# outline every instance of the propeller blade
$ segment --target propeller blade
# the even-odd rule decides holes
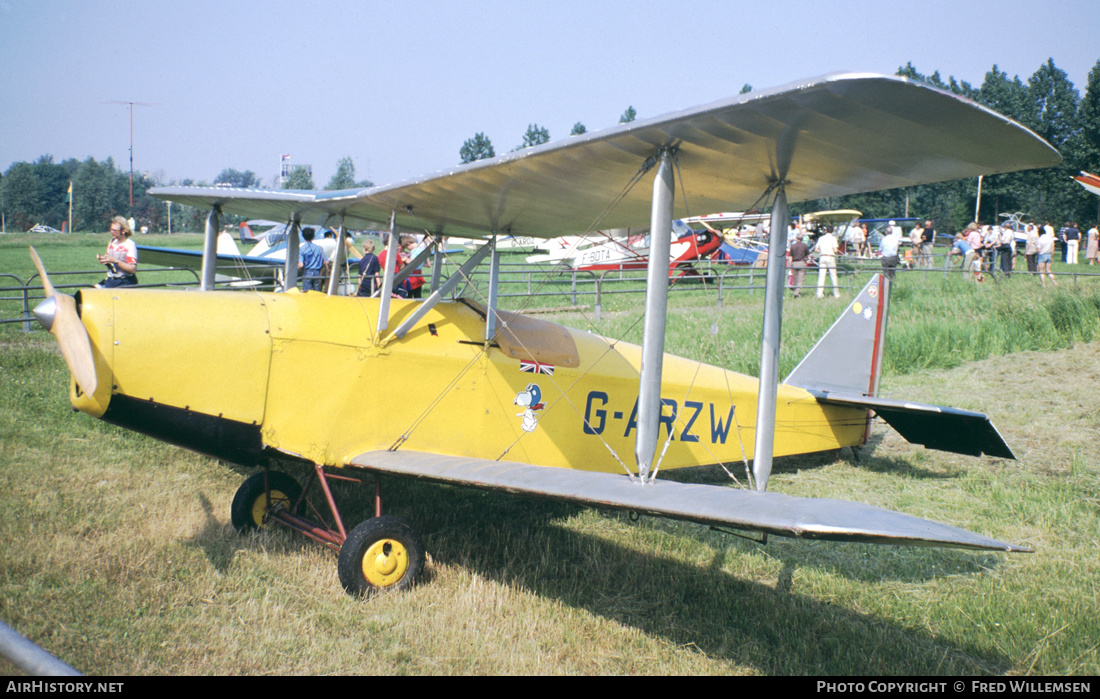
[[[38,254],[31,245],[29,248],[32,260],[38,272],[44,288],[47,297],[52,297],[56,292],[49,279],[42,262]]]
[[[34,312],[42,325],[51,332],[57,340],[63,357],[78,386],[85,395],[93,395],[97,387],[97,376],[89,336],[78,314],[75,297],[57,292],[52,285],[37,252],[31,247],[31,257],[40,275],[47,298],[35,308]]]

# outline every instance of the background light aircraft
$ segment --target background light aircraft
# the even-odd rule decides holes
[[[210,210],[201,292],[145,289],[83,290],[74,298],[55,292],[41,270],[48,297],[35,312],[57,338],[72,374],[70,400],[76,408],[106,421],[260,471],[245,481],[233,501],[231,520],[243,530],[278,521],[339,551],[337,571],[344,588],[355,594],[410,585],[423,563],[423,549],[410,525],[383,513],[347,529],[327,485],[332,478],[390,475],[553,498],[780,536],[1018,551],[1027,549],[949,526],[852,502],[791,497],[766,490],[774,456],[830,450],[865,442],[871,410],[911,441],[961,453],[1012,458],[1012,452],[982,414],[878,397],[890,284],[876,275],[782,385],[777,377],[788,202],[1057,164],[1061,158],[1045,141],[1013,121],[957,96],[896,77],[831,75],[583,135],[398,184],[339,192],[284,192],[170,187],[153,190],[154,196]],[[459,237],[510,235],[544,238],[648,224],[652,241],[641,347],[497,308],[499,250],[484,245],[447,281],[435,279],[424,301],[350,297],[295,290],[296,235],[289,235],[286,293],[212,291],[216,234],[221,213],[288,221],[292,229],[327,219],[362,228],[389,222],[391,251],[403,228]],[[748,207],[768,194],[772,219],[759,379],[663,354],[672,224],[677,200],[706,212]],[[659,470],[717,463],[750,463],[752,489],[685,484],[655,478]],[[491,278],[484,298],[449,299],[453,290],[485,259]],[[329,524],[302,515],[305,492],[327,503]],[[310,479],[304,486],[276,465],[301,469]],[[382,288],[396,278],[388,263]]]
[[[1100,176],[1094,175],[1085,171],[1081,171],[1079,176],[1073,178],[1084,188],[1088,191],[1099,196],[1100,196]]]
[[[650,234],[639,234],[609,241],[578,250],[570,260],[573,269],[580,271],[630,270],[646,269],[649,264],[651,245]],[[672,223],[670,242],[662,247],[669,249],[668,266],[670,270],[685,269],[693,261],[706,258],[718,249],[723,240],[721,235],[709,230],[693,230],[682,221],[678,220]]]
[[[766,214],[720,213],[675,220],[672,225],[669,270],[690,268],[691,262],[714,257],[735,264],[752,264],[768,249],[764,243],[742,238],[740,227],[747,226],[751,235],[752,225],[768,218]],[[593,271],[644,269],[648,266],[650,240],[647,228],[611,230],[599,237],[589,236],[560,237],[547,242],[545,246],[549,251],[526,258],[527,263],[561,262],[566,260],[574,270]]]
[[[540,264],[549,263],[554,264],[573,259],[581,250],[610,242],[625,245],[632,235],[644,235],[645,230],[633,231],[626,229],[599,231],[595,235],[585,236],[560,236],[540,242],[535,249],[536,253],[525,258],[526,262],[530,264]]]
[[[908,238],[912,230],[921,219],[917,217],[896,217],[892,218],[864,218],[857,221],[861,224],[867,224],[868,228],[867,240],[876,256],[882,239],[886,234],[886,230],[891,221],[903,229],[903,237]]]
[[[250,227],[246,238],[244,223],[240,228],[241,241],[247,240],[252,246],[243,255],[230,233],[223,231],[217,235],[216,249],[217,282],[229,282],[241,286],[275,286],[281,283],[287,258],[288,241],[287,224],[278,223],[258,235],[252,235]],[[205,253],[193,250],[138,245],[139,258],[143,264],[201,270]],[[330,261],[334,259],[337,246],[335,230],[324,228],[316,228],[314,243],[320,246]],[[358,254],[345,256],[345,266],[358,261]],[[299,245],[302,240],[299,233]]]

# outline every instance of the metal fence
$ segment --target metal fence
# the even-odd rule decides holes
[[[0,324],[22,323],[24,332],[37,327],[32,310],[45,296],[39,274],[36,273],[24,280],[10,273],[0,273]],[[50,279],[56,289],[67,293],[84,288],[88,288],[103,278],[103,269],[66,272],[60,271],[49,272]],[[138,285],[144,288],[169,287],[195,287],[198,283],[198,276],[194,270],[168,267],[143,269],[142,274],[166,273],[170,277],[178,275],[191,277],[183,281],[161,281],[156,283]]]
[[[502,261],[499,273],[501,288],[497,298],[561,298],[569,306],[592,305],[597,323],[601,319],[604,303],[608,296],[627,294],[644,294],[646,270],[581,271],[570,268]],[[696,261],[689,267],[670,272],[670,293],[710,296],[719,309],[731,294],[754,294],[765,289],[766,268],[709,261]],[[25,281],[11,274],[0,274],[0,323],[23,323],[23,330],[32,330],[32,308],[44,297],[37,273]],[[879,260],[840,256],[837,265],[838,288],[849,297],[864,284],[867,276],[883,270]],[[895,270],[896,278],[924,282],[965,274],[960,260],[945,254],[935,256],[930,267],[900,267]],[[103,276],[101,270],[50,273],[56,288],[63,291],[87,287]],[[174,272],[188,277],[182,281],[163,281],[141,287],[195,287],[200,282],[196,270],[169,267],[143,270],[143,274]],[[456,295],[477,295],[486,293],[490,273],[487,265],[483,265],[472,273]],[[1066,270],[1063,264],[1054,274],[1059,279],[1070,278],[1075,285],[1084,280],[1100,277],[1100,272]],[[273,281],[219,281],[218,288],[273,288]],[[802,292],[817,293],[818,267],[809,267]],[[358,281],[353,274],[342,277],[341,288],[347,293],[354,293]],[[458,269],[458,263],[445,259],[443,276]],[[986,271],[986,278],[998,283],[1002,278],[1001,271]],[[825,279],[824,292],[832,293],[831,280]],[[1035,275],[1018,268],[1012,275]],[[230,276],[237,270],[227,268],[219,271]]]

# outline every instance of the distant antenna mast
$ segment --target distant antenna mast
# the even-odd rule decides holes
[[[109,104],[117,104],[128,105],[129,111],[130,133],[129,164],[130,209],[131,217],[133,213],[133,108],[135,105],[140,106],[156,106],[152,103],[148,103],[129,101],[110,101]]]

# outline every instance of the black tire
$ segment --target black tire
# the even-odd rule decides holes
[[[424,563],[424,552],[412,528],[401,519],[390,516],[381,516],[364,521],[353,529],[340,549],[338,561],[338,574],[345,591],[354,596],[368,596],[382,590],[401,590],[410,587],[419,573]]]
[[[265,526],[264,517],[268,509],[267,494],[265,484],[265,473],[261,472],[253,475],[244,481],[234,497],[231,509],[231,521],[236,528],[242,532],[259,528]],[[294,478],[285,473],[270,470],[267,475],[267,482],[270,488],[272,504],[280,504],[289,511],[298,500],[302,492],[302,488]]]

